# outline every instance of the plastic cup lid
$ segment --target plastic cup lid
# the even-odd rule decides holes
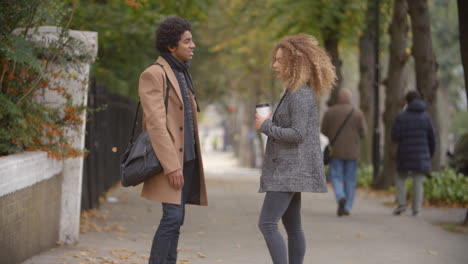
[[[256,108],[266,107],[271,106],[267,103],[260,103],[262,104],[258,104],[257,103]]]

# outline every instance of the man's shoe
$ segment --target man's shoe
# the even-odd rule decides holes
[[[344,215],[345,210],[346,198],[341,198],[338,203],[338,206],[337,215],[340,216]]]
[[[419,215],[419,212],[417,211],[413,211],[412,214],[412,216],[416,216],[415,217]]]
[[[403,205],[399,205],[398,207],[394,209],[393,214],[394,215],[399,215],[404,212],[406,211],[407,207]]]
[[[350,215],[350,211],[349,211],[345,209],[343,213],[345,216],[349,216]]]

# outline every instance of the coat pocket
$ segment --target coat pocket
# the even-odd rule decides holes
[[[277,149],[277,155],[280,160],[284,161],[288,161],[292,162],[299,159],[299,150],[298,145],[294,144],[281,144]]]

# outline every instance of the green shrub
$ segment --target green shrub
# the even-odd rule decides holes
[[[468,178],[461,174],[450,168],[447,168],[438,172],[432,172],[428,178],[424,181],[424,199],[434,204],[449,204],[468,205]],[[405,185],[409,199],[411,199],[413,182],[412,180],[406,180]]]
[[[71,143],[73,139],[67,132],[79,128],[83,122],[81,115],[85,107],[74,103],[67,87],[61,87],[58,81],[62,78],[76,79],[77,73],[63,70],[53,70],[49,65],[63,66],[72,64],[87,58],[76,56],[66,51],[81,49],[82,44],[68,36],[65,24],[71,17],[70,6],[59,0],[16,0],[5,2],[0,10],[0,65],[0,156],[26,151],[42,150],[48,153],[50,157],[61,159],[83,155],[83,150],[72,147]],[[33,41],[29,36],[34,33],[41,25],[53,25],[63,28],[58,39],[49,41],[46,46],[43,41]],[[56,93],[65,99],[64,105],[57,107],[47,106],[35,99],[47,90]],[[86,80],[80,80],[84,86]]]
[[[424,186],[424,195],[426,199],[432,202],[458,203],[462,205],[468,205],[468,178],[452,169],[445,169],[439,172],[435,172],[431,173],[431,177],[425,181]]]
[[[372,185],[373,179],[373,169],[372,165],[368,164],[361,164],[358,169],[357,185],[360,187],[368,188]]]
[[[468,177],[468,132],[460,136],[460,137],[455,147],[455,149],[452,157],[450,160],[450,166],[454,168],[459,172],[464,174]]]
[[[451,168],[447,168],[438,172],[432,172],[424,183],[424,198],[432,203],[456,204],[464,206],[468,206],[468,177],[467,177]],[[365,188],[370,188],[373,180],[373,169],[371,164],[361,164],[358,169],[357,186]],[[408,196],[411,197],[412,193],[412,180],[407,180],[405,184]],[[393,185],[389,190],[395,194],[395,188]]]

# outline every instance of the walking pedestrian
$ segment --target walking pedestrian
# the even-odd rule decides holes
[[[334,68],[327,54],[319,45],[318,41],[313,36],[302,34],[284,37],[274,48],[272,66],[278,78],[284,84],[284,91],[281,99],[272,117],[263,117],[257,113],[255,123],[258,130],[268,136],[260,182],[260,192],[266,192],[262,209],[260,214],[259,227],[264,237],[274,264],[299,264],[303,263],[306,247],[306,242],[301,223],[301,192],[327,192],[322,155],[320,147],[318,103],[319,97],[329,92],[336,79]],[[278,229],[278,223],[281,218],[288,236],[288,243],[287,247]]]
[[[330,180],[332,184],[338,206],[337,213],[338,216],[349,215],[353,205],[357,179],[357,172],[358,162],[360,155],[360,144],[361,140],[367,133],[367,125],[362,111],[351,104],[352,94],[349,89],[343,88],[338,93],[337,103],[329,108],[324,115],[322,121],[321,132],[330,139],[332,147],[332,158],[329,165]]]
[[[162,217],[154,237],[149,260],[149,264],[175,264],[177,259],[177,250],[180,228],[184,222],[186,204],[207,205],[207,198],[198,131],[197,118],[198,103],[196,99],[194,87],[189,70],[189,62],[192,58],[195,46],[191,32],[191,26],[187,20],[176,16],[165,19],[156,30],[156,47],[161,55],[157,59],[155,64],[149,67],[141,74],[139,82],[139,94],[143,110],[143,124],[149,135],[153,148],[163,167],[163,172],[145,181],[141,195],[147,199],[158,202],[162,202]]]
[[[432,120],[428,112],[426,112],[426,105],[417,91],[411,91],[406,94],[406,105],[404,111],[397,116],[392,129],[392,139],[394,143],[398,144],[397,159],[396,194],[398,205],[393,212],[394,215],[399,215],[407,210],[405,182],[408,177],[413,178],[412,209],[412,213],[414,216],[418,215],[422,207],[424,192],[423,183],[426,174],[430,172],[432,168],[431,160],[434,154],[436,144],[435,137],[435,132]]]

